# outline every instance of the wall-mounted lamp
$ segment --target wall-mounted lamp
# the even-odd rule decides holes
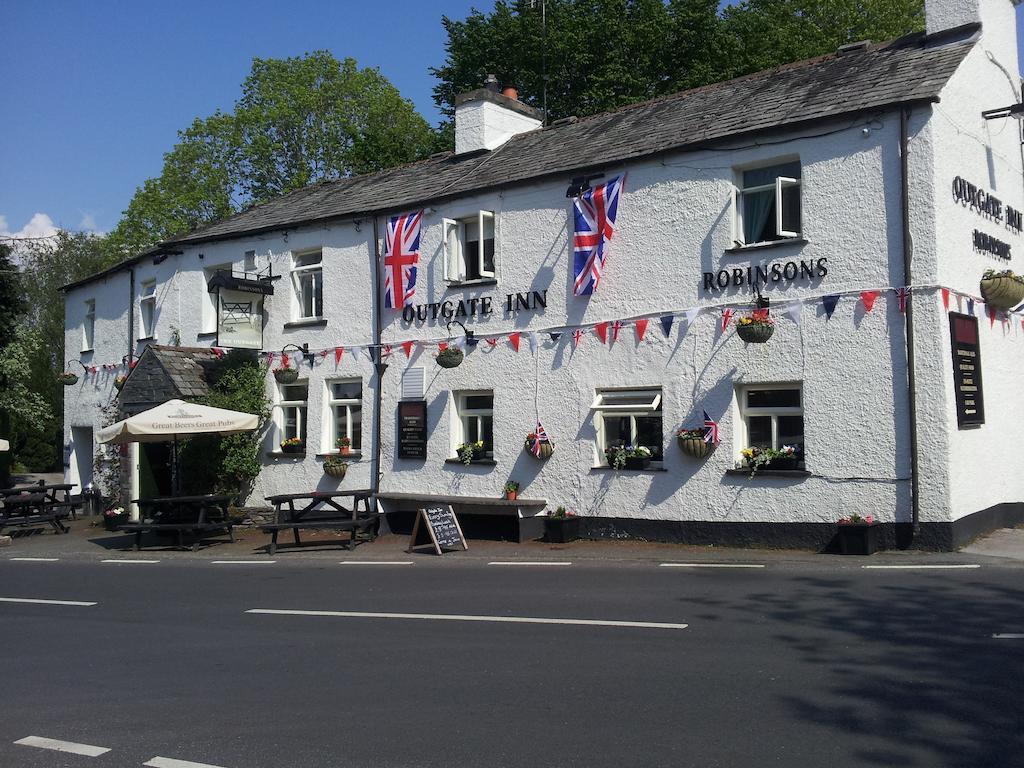
[[[571,180],[566,192],[566,198],[572,198],[578,197],[590,188],[590,181],[597,178],[601,178],[604,174],[600,173],[582,176],[574,176]]]
[[[760,310],[768,310],[770,306],[770,299],[763,296],[759,285],[755,284],[754,288],[757,295],[755,303],[756,308]]]
[[[122,365],[127,365],[131,370],[136,365],[139,359],[140,359],[138,355],[128,354],[123,356],[121,361]]]
[[[1010,117],[1019,120],[1024,120],[1024,103],[1020,103],[1009,106],[988,110],[982,112],[982,117],[987,120],[1000,119]]]
[[[306,343],[301,346],[294,344],[287,344],[282,348],[281,353],[282,359],[287,359],[287,351],[289,348],[293,348],[301,353],[311,367],[314,365],[315,357],[315,353],[310,352],[308,343]]]
[[[451,336],[450,327],[453,324],[458,324],[463,330],[467,346],[475,346],[478,342],[473,331],[469,331],[463,323],[456,320],[454,320],[447,322],[446,329]]]

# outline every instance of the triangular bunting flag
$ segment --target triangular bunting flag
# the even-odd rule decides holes
[[[949,309],[950,292],[948,288],[942,288],[941,292],[944,310],[948,311]]]
[[[495,348],[498,342],[498,338],[488,338],[487,337],[486,342],[491,348]]]
[[[994,328],[994,324],[996,319],[997,312],[995,307],[990,305],[986,305],[986,310],[988,314],[990,321],[990,328]]]
[[[841,297],[837,294],[822,296],[822,303],[825,310],[827,320],[830,319],[835,310],[840,298]]]
[[[975,304],[974,300],[968,297],[967,302],[967,313],[972,316],[975,316],[974,306]]]
[[[562,332],[550,332],[549,337],[551,341],[557,343],[560,339]]]
[[[609,323],[607,321],[597,324],[594,328],[596,334],[600,339],[603,345],[607,343],[607,334]]]
[[[361,351],[361,347],[356,346],[348,348],[349,353],[350,352],[353,362],[359,360]]]
[[[866,313],[870,313],[874,306],[875,302],[881,293],[875,289],[871,291],[863,291],[860,295],[861,303],[862,301]]]
[[[624,324],[621,321],[617,320],[612,323],[612,338],[613,342],[618,341],[619,333]]]
[[[911,292],[909,287],[900,287],[894,289],[898,302],[899,311],[902,313],[906,313],[907,309],[907,303],[910,297]]]
[[[692,326],[700,311],[700,308],[693,308],[685,310],[685,315],[688,326]]]
[[[674,315],[665,315],[660,318],[660,323],[665,337],[667,338],[671,337],[672,328],[674,320]]]
[[[531,331],[527,335],[528,344],[531,352],[531,354],[536,354],[538,346],[538,338],[536,333]]]
[[[319,358],[320,358],[322,362],[326,357],[330,351],[330,350],[326,349],[319,351]]]
[[[643,341],[648,325],[649,321],[648,319],[640,319],[635,321],[635,328],[638,342]]]
[[[573,345],[574,349],[578,347],[584,335],[583,329],[576,328],[578,329],[573,330],[572,337],[573,335]]]
[[[344,348],[340,346],[334,349],[335,364],[337,368],[337,366],[341,361],[344,354]]]
[[[268,352],[266,356],[267,362],[268,367],[272,367],[275,357],[275,352]]]
[[[381,358],[387,358],[393,355],[393,350],[392,345],[388,344],[382,346],[380,354]]]
[[[520,345],[520,332],[514,332],[509,334],[508,338],[511,345],[518,354]]]
[[[803,303],[797,302],[785,306],[785,314],[797,325],[801,324],[802,304]]]
[[[415,341],[403,341],[401,344],[408,360],[411,356],[411,352],[413,348]]]
[[[727,328],[732,317],[734,313],[734,310],[730,308],[727,308],[722,311],[721,324],[721,330],[724,332]]]

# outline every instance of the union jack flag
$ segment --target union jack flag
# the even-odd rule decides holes
[[[898,302],[899,311],[904,314],[907,310],[907,302],[911,294],[910,287],[898,287],[894,289]],[[948,309],[948,296],[944,294],[944,301]]]
[[[538,421],[537,426],[530,450],[535,457],[540,457],[542,444],[550,442],[548,436],[541,423]]]
[[[718,423],[716,422],[704,411],[704,426],[705,428],[704,441],[712,445],[713,446],[719,444],[720,440]]]
[[[624,173],[611,179],[604,184],[587,190],[574,200],[574,296],[593,295],[602,276],[608,245],[614,234],[618,205],[625,178]]]
[[[413,213],[408,213],[389,218],[385,238],[384,271],[384,307],[391,309],[399,309],[410,304],[414,295],[419,254],[420,232],[423,210]]]

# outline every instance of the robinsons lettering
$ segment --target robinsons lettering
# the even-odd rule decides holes
[[[808,261],[777,263],[760,266],[750,266],[743,268],[724,269],[717,272],[703,272],[703,290],[725,289],[731,286],[736,286],[773,283],[784,281],[790,282],[799,279],[813,279],[825,277],[828,273],[827,258],[823,257],[816,260]]]

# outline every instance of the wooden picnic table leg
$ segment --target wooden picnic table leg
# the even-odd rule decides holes
[[[298,526],[296,527],[292,529],[293,531],[294,541],[297,547],[301,545],[300,535]]]
[[[271,542],[269,546],[269,554],[274,555],[276,551],[277,547],[277,541],[279,532],[278,529],[274,529],[272,532]]]
[[[135,533],[133,545],[133,551],[139,551],[141,547],[141,543],[142,531],[136,531]]]

